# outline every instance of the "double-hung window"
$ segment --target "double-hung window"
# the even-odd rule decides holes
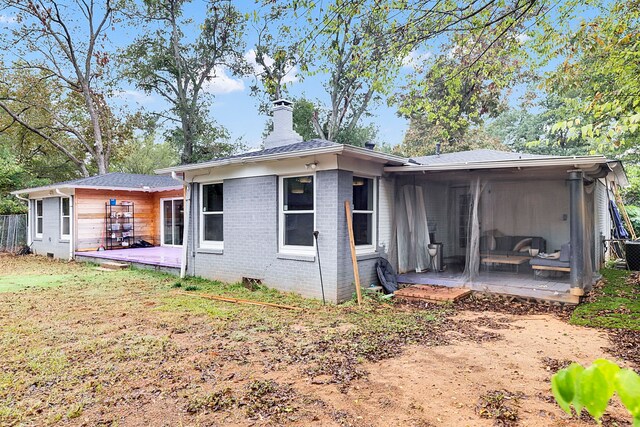
[[[206,247],[218,249],[222,249],[223,245],[223,183],[215,183],[213,184],[202,184],[201,198],[200,233],[200,242],[202,247]]]
[[[70,202],[70,198],[61,198],[60,210],[61,224],[61,239],[70,239],[70,227],[71,215]]]
[[[38,199],[40,200],[35,200],[35,238],[43,238],[43,199]]]
[[[280,220],[280,248],[285,251],[290,250],[304,252],[313,252],[314,240],[313,233],[315,225],[315,212],[314,179],[313,175],[289,177],[281,177]]]
[[[375,250],[375,233],[376,229],[375,206],[375,202],[376,192],[374,179],[354,176],[353,179],[353,210],[352,214],[355,245],[359,251]]]

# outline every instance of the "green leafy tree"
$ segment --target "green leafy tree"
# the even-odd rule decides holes
[[[498,35],[494,33],[502,28],[487,28],[485,33],[479,35],[474,32],[463,34],[456,33],[441,47],[444,53],[429,56],[408,78],[409,82],[395,98],[399,105],[399,113],[410,120],[410,127],[400,151],[411,152],[430,151],[436,143],[440,143],[443,151],[456,151],[482,145],[483,140],[470,141],[487,120],[497,117],[508,108],[510,88],[532,79],[532,74],[522,59],[525,54],[518,37],[523,29],[521,23],[508,28],[508,32]],[[484,138],[487,148],[496,148],[495,140]],[[421,144],[426,144],[423,150]]]
[[[145,174],[154,174],[155,170],[172,166],[174,166],[179,163],[179,154],[174,145],[168,142],[155,142],[155,134],[152,133],[147,135],[134,138],[126,143],[119,153],[120,155],[118,159],[114,159],[113,168],[118,171],[126,173]]]
[[[595,18],[582,21],[577,29],[549,28],[538,48],[547,60],[562,58],[561,62],[554,71],[548,74],[545,84],[546,90],[563,98],[570,109],[565,117],[553,127],[567,131],[569,139],[586,138],[592,140],[596,151],[608,151],[611,146],[626,148],[636,146],[640,133],[640,56],[637,51],[640,44],[640,3],[635,0],[624,2],[606,2],[600,6],[599,12]]]
[[[304,38],[302,34],[303,28],[292,24],[291,5],[284,2],[277,2],[265,1],[261,8],[255,10],[250,19],[251,30],[256,36],[254,47],[248,54],[248,60],[254,63],[254,72],[255,82],[251,87],[252,94],[260,99],[260,112],[270,114],[272,101],[286,97],[289,85],[299,79],[298,66],[304,67],[309,63],[308,52],[304,52],[301,48]]]
[[[101,1],[91,0],[70,3],[53,0],[35,0],[29,1],[1,0],[0,10],[16,17],[16,24],[0,36],[0,47],[5,65],[0,68],[0,111],[62,153],[87,177],[90,173],[87,158],[95,167],[98,174],[108,173],[112,149],[118,142],[117,121],[106,102],[107,82],[111,56],[108,50],[107,29],[115,24],[117,5],[108,0]],[[39,119],[47,116],[48,123],[44,126]]]
[[[496,137],[506,145],[511,151],[548,155],[584,155],[591,154],[592,148],[589,140],[582,138],[569,138],[567,129],[557,129],[553,126],[568,114],[568,108],[562,99],[550,93],[537,103],[533,112],[529,109],[521,109],[511,108],[501,114],[494,120],[487,124],[487,132]]]
[[[245,26],[245,18],[229,0],[207,0],[204,21],[197,26],[198,31],[194,37],[185,33],[184,29],[196,27],[195,23],[184,15],[184,7],[191,2],[186,0],[147,0],[143,11],[139,12],[146,31],[133,42],[122,55],[124,77],[145,92],[158,94],[172,106],[168,113],[158,113],[159,117],[176,125],[167,132],[167,137],[181,150],[181,163],[188,163],[234,152],[234,144],[228,142],[228,133],[222,128],[215,125],[207,112],[212,96],[205,87],[218,74],[229,70],[233,73],[243,74],[247,72],[247,65],[243,57],[244,44],[242,37]]]

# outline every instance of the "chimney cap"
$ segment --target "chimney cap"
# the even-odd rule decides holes
[[[273,105],[274,107],[278,106],[282,106],[293,107],[293,102],[289,100],[282,98],[278,99],[273,101]]]

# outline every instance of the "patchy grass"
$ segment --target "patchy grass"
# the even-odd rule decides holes
[[[74,276],[69,274],[55,275],[56,274],[47,276],[19,275],[3,276],[0,285],[0,292],[15,292],[32,288],[45,288],[59,286],[67,284],[73,280]]]
[[[575,309],[571,317],[570,322],[577,325],[594,327],[618,329],[640,330],[640,274],[622,270],[607,269],[602,271],[604,281],[594,289],[588,301]]]
[[[29,257],[0,257],[0,284],[19,277],[21,285],[14,291],[0,292],[0,425],[156,425],[159,420],[168,425],[366,425],[362,418],[381,421],[379,425],[433,425],[422,418],[420,404],[412,404],[411,415],[396,397],[398,390],[409,387],[406,372],[388,389],[365,389],[373,382],[370,373],[379,362],[393,366],[393,359],[407,350],[434,351],[427,347],[498,342],[508,327],[483,315],[476,321],[458,318],[452,305],[417,307],[394,303],[367,295],[362,308],[351,302],[337,306],[256,285],[227,284],[196,278],[181,280],[166,274],[137,269],[109,272],[97,271],[94,266]],[[302,307],[300,311],[214,301],[197,296],[202,293]],[[370,392],[382,394],[390,403],[367,397]],[[478,394],[474,391],[469,404],[470,418]],[[34,286],[43,283],[57,283],[51,286]]]
[[[134,268],[110,272],[97,271],[92,265],[69,263],[30,256],[0,258],[0,347],[0,425],[73,423],[79,420],[88,425],[124,424],[143,406],[147,415],[174,425],[200,423],[198,416],[215,414],[214,424],[250,423],[259,420],[280,423],[295,419],[303,424],[334,419],[334,410],[315,398],[306,399],[288,382],[269,377],[281,373],[311,382],[320,376],[346,392],[352,381],[367,375],[362,363],[394,357],[410,344],[441,345],[448,341],[438,334],[456,327],[448,318],[452,309],[418,310],[368,298],[361,309],[350,303],[338,306],[258,286],[248,287],[195,278],[179,280],[173,276]],[[200,299],[197,294],[210,294],[302,307],[302,312]]]

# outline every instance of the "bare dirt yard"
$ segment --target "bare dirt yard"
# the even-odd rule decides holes
[[[94,266],[53,261],[41,258],[0,256],[0,425],[172,426],[265,425],[382,426],[584,426],[596,424],[587,416],[569,417],[552,400],[549,378],[557,370],[572,361],[586,364],[605,356],[627,367],[632,363],[607,352],[612,343],[604,330],[569,325],[567,311],[554,308],[501,306],[478,299],[458,306],[415,306],[385,303],[370,297],[361,309],[350,303],[335,307],[262,288],[254,289],[196,279],[179,281],[176,277],[138,270],[100,272]],[[179,292],[216,294],[301,307],[299,311],[212,301]],[[603,423],[610,426],[628,426],[630,418],[615,399]]]

